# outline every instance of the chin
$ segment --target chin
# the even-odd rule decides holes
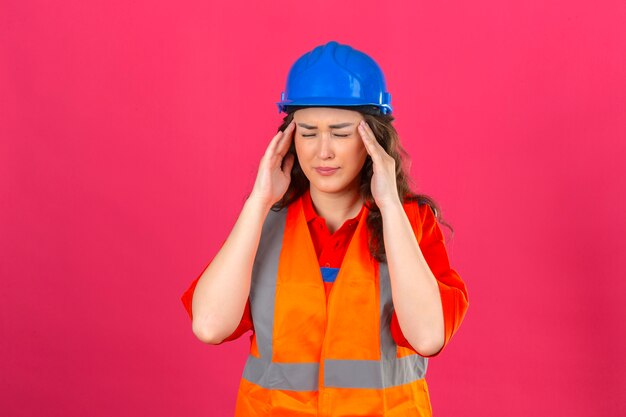
[[[309,181],[310,186],[321,192],[330,194],[337,193],[345,191],[350,188],[350,184],[342,182],[334,181],[328,181],[324,182],[318,181]]]
[[[328,194],[332,194],[337,193],[343,190],[343,188],[339,187],[318,186],[314,184],[310,184],[312,188],[313,187],[320,192]]]

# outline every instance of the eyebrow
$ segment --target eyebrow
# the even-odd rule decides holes
[[[331,125],[328,126],[332,129],[337,129],[353,125],[355,123],[346,122],[342,123]],[[297,123],[297,125],[303,128],[311,130],[317,129],[317,126],[312,126],[305,123]]]

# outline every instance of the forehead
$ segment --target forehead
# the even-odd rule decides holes
[[[363,118],[359,112],[350,110],[327,107],[309,107],[307,108],[297,110],[294,114],[294,119],[298,122],[319,122],[323,123],[342,122],[354,121]]]

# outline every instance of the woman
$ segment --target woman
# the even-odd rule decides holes
[[[411,193],[403,164],[404,153],[392,123],[390,99],[381,69],[369,56],[348,46],[332,41],[303,55],[292,67],[278,110],[288,113],[278,133],[272,138],[262,158],[255,184],[233,229],[219,252],[181,298],[193,322],[193,333],[205,343],[218,344],[237,338],[252,329],[250,353],[243,372],[236,404],[236,416],[431,416],[432,412],[425,375],[428,358],[440,354],[460,325],[468,307],[467,289],[456,271],[450,267],[439,224],[439,210],[432,198]]]

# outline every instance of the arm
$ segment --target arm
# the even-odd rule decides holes
[[[263,223],[269,211],[267,205],[252,198],[248,198],[239,217],[230,234],[220,250],[199,278],[193,292],[192,306],[192,329],[197,338],[206,343],[218,344],[235,331],[240,323],[246,306],[250,289],[252,269],[255,255],[258,248]]]
[[[287,154],[291,141],[295,123],[291,122],[283,131],[279,131],[271,140],[261,160],[254,187],[226,241],[198,280],[193,296],[192,305],[192,331],[204,343],[219,344],[234,332],[241,321],[250,291],[252,270],[255,256],[258,248],[263,224],[272,205],[285,194],[291,179],[290,175],[296,155]]]
[[[415,236],[419,239],[419,246],[423,256],[432,272],[436,278],[443,311],[444,327],[444,343],[439,349],[419,351],[422,356],[433,357],[441,353],[461,324],[469,306],[467,288],[459,275],[450,265],[442,234],[431,207],[425,204],[418,208],[416,204],[411,206],[408,212]],[[400,328],[396,311],[394,310],[391,322],[391,331],[397,344],[418,351],[408,341]]]
[[[229,341],[235,340],[245,333],[249,330],[254,331],[254,327],[251,312],[250,297],[248,297],[242,318],[238,326],[233,333],[218,344],[220,344]],[[193,295],[197,284],[202,275],[202,272],[197,278],[193,280],[181,297],[181,300],[190,319],[193,319],[192,304]],[[204,272],[210,263],[210,262],[201,270]]]
[[[383,234],[390,276],[394,307],[400,327],[406,339],[418,352],[428,355],[438,352],[443,346],[445,339],[443,310],[436,277],[431,270],[419,246],[408,218],[399,200],[397,204],[385,206],[381,211],[383,222]]]
[[[419,244],[399,197],[396,181],[396,160],[387,153],[370,127],[365,121],[361,121],[358,128],[365,147],[373,163],[373,173],[371,181],[371,191],[383,218],[383,236],[389,269],[394,307],[401,330],[412,347],[424,356],[433,356],[442,350],[446,342],[460,323],[467,308],[467,293],[463,284],[458,275],[449,266],[441,233],[432,214],[432,221],[422,209],[423,217],[424,235]],[[459,288],[450,287],[455,283]]]

